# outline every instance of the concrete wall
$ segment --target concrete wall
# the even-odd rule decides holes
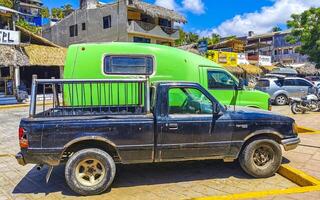
[[[127,7],[124,1],[120,1],[119,12],[119,16],[117,13],[118,3],[103,6],[99,8],[91,9],[81,9],[77,10],[64,19],[48,29],[43,29],[43,37],[44,37],[57,44],[62,46],[67,47],[72,44],[80,43],[93,42],[100,42],[123,41],[128,41],[127,26]],[[103,17],[111,14],[111,28],[103,29]],[[78,25],[78,36],[70,37],[69,29],[70,26],[76,24]],[[86,30],[82,31],[82,23],[86,23]]]

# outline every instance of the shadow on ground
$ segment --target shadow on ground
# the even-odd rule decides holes
[[[238,162],[229,163],[225,163],[222,161],[201,161],[183,162],[169,163],[147,164],[123,165],[117,165],[117,174],[111,189],[113,188],[163,184],[172,183],[193,181],[211,179],[225,179],[231,177],[238,179],[254,179],[243,172]],[[30,193],[34,194],[43,193],[48,194],[56,192],[60,192],[64,195],[71,196],[77,196],[68,187],[64,178],[64,166],[54,167],[54,169],[48,184],[45,183],[45,179],[47,171],[47,168],[45,167],[39,171],[35,167],[29,171],[26,175],[16,186],[13,191],[14,194],[21,193]],[[284,159],[284,163],[288,163],[288,159]]]

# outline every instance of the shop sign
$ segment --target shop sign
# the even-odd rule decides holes
[[[271,60],[271,56],[259,55],[259,65],[262,66],[271,66],[272,64]]]
[[[249,62],[246,57],[245,53],[238,53],[238,63],[237,61],[238,65],[242,64],[243,65],[249,64]]]
[[[8,30],[0,29],[0,44],[7,45],[19,45],[20,43],[20,32],[18,31],[12,31]]]
[[[202,54],[203,54],[207,53],[208,49],[208,44],[207,40],[203,40],[199,42],[198,43],[198,51]]]
[[[223,54],[219,54],[219,60],[218,58],[219,63],[227,63],[227,55]]]

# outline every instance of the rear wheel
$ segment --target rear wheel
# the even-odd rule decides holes
[[[107,153],[99,149],[91,148],[93,149],[87,149],[81,150],[75,153],[68,161],[65,168],[65,175],[66,181],[70,188],[75,192],[81,195],[94,195],[99,194],[103,192],[108,189],[113,181],[115,175],[116,169],[115,164],[111,156]]]
[[[239,157],[239,161],[242,168],[246,173],[254,177],[259,178],[263,178],[273,176],[278,170],[281,164],[282,160],[282,152],[279,144],[273,140],[269,139],[259,139],[252,142],[245,146]]]
[[[288,99],[285,95],[281,94],[282,95],[278,95],[275,99],[276,106],[277,105],[286,105],[288,103]]]

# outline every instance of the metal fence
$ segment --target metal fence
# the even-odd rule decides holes
[[[75,116],[113,115],[120,114],[142,114],[150,111],[150,104],[149,99],[150,95],[147,79],[123,79],[101,80],[81,80],[43,79],[38,79],[34,76],[33,78],[30,105],[30,117],[52,117]],[[37,96],[43,95],[42,101],[37,101]],[[51,101],[49,101],[44,97],[52,95]]]

